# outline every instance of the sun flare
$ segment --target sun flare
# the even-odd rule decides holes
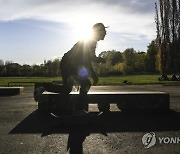
[[[91,29],[87,29],[83,28],[85,29],[81,29],[78,34],[80,35],[78,36],[80,40],[87,41],[92,38],[92,30]]]
[[[92,27],[92,25],[78,25],[77,27],[77,24],[74,28],[74,38],[77,40],[81,40],[86,41],[90,40],[93,36]]]

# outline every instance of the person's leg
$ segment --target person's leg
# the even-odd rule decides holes
[[[45,91],[57,93],[62,93],[63,89],[63,85],[53,83],[49,82],[38,82],[40,83],[35,83],[34,90],[34,97],[35,101],[38,101],[40,98],[43,92]]]
[[[69,112],[72,112],[72,104],[70,100],[70,96],[69,94],[72,90],[74,81],[75,80],[71,77],[66,76],[65,78],[63,75],[63,84],[61,90],[61,96],[62,100],[61,102],[61,106],[63,106],[63,110],[64,109]]]
[[[67,77],[68,78],[64,78],[63,82],[64,80],[64,82],[61,88],[62,90],[59,96],[58,100],[53,106],[53,113],[62,115],[66,115],[67,113],[67,115],[72,114],[72,104],[70,100],[69,93],[71,92],[73,84],[73,80]]]
[[[88,111],[88,98],[87,94],[91,86],[91,84],[90,80],[86,77],[87,78],[83,78],[83,80],[78,80],[78,81],[80,85],[80,95],[79,100],[76,107],[77,110],[84,110]]]
[[[72,74],[73,74],[71,66],[69,65],[69,61],[67,61],[65,57],[63,57],[60,64],[60,67],[62,78],[63,83],[62,92],[63,95],[68,95],[72,90],[74,82],[74,78]]]
[[[49,82],[44,82],[43,84],[43,88],[44,87],[46,91],[51,92],[58,93],[62,93],[63,89],[63,85],[53,83]]]

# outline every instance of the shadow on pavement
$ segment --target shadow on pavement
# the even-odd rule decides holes
[[[144,114],[136,113],[131,114],[120,112],[112,112],[108,114],[103,114],[96,117],[97,113],[90,113],[90,116],[86,117],[76,117],[60,118],[56,118],[50,115],[42,116],[43,115],[38,115],[38,111],[36,110],[27,117],[8,133],[10,134],[29,134],[40,133],[42,137],[50,134],[61,133],[59,134],[65,133],[69,134],[67,146],[67,150],[70,150],[70,153],[82,153],[83,149],[83,143],[87,136],[93,133],[99,133],[103,134],[107,136],[107,133],[116,132],[140,132],[161,131],[171,131],[180,130],[180,113],[171,110],[170,112],[166,113],[148,113]]]
[[[57,133],[68,133],[72,130],[76,128],[80,128],[82,127],[86,128],[92,133],[111,132],[122,132],[157,131],[167,131],[180,130],[180,113],[170,110],[170,112],[166,113],[149,113],[145,114],[135,113],[131,114],[119,112],[112,112],[108,114],[103,114],[99,116],[95,116],[98,114],[94,112],[92,114],[91,112],[89,117],[82,117],[54,118],[53,116],[49,115],[39,115],[37,109],[22,121],[14,128],[9,132],[10,134],[37,133],[45,134],[50,133],[50,134]]]

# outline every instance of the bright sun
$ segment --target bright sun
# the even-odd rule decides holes
[[[77,25],[73,28],[74,30],[74,37],[76,40],[80,40],[87,41],[92,38],[92,33],[93,35],[92,30],[92,25]]]

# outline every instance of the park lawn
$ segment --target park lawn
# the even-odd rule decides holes
[[[99,81],[99,85],[124,85],[124,83],[123,83],[125,80],[128,81],[128,84],[136,85],[147,84],[163,84],[167,82],[161,81],[158,80],[159,75],[122,75],[124,76],[114,77],[101,77]]]
[[[99,77],[99,80],[98,85],[125,85],[123,82],[126,80],[130,84],[135,85],[152,84],[176,84],[180,83],[180,81],[159,81],[158,79],[159,75],[121,75],[123,76],[105,77]],[[11,83],[10,86],[32,86],[35,84],[29,83],[22,84],[24,83],[22,82],[49,82],[62,80],[62,78],[60,77],[0,77],[0,86],[8,86],[8,83],[11,82],[20,82],[18,83]]]
[[[11,82],[18,82],[16,83],[10,83],[10,86],[16,86],[14,85],[19,86],[32,86],[35,84],[29,83],[22,83],[25,82],[50,82],[58,80],[61,80],[61,77],[0,77],[0,86],[8,86],[8,83]]]

